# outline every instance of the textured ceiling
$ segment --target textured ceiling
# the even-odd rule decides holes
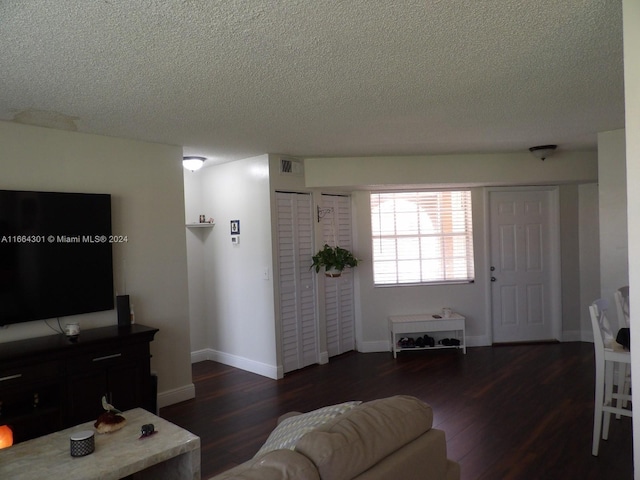
[[[596,132],[624,127],[621,1],[615,0],[223,0],[1,0],[0,9],[0,119],[184,146],[185,154],[204,154],[214,163],[270,153],[310,156],[392,155],[523,151],[533,145],[556,143],[563,149],[596,149]]]

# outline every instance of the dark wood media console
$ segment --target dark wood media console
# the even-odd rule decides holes
[[[0,425],[8,425],[13,429],[15,443],[27,440],[94,419],[103,411],[101,403],[102,396],[106,396],[109,402],[121,411],[142,407],[154,413],[156,401],[152,386],[150,367],[150,343],[159,329],[136,324],[124,328],[113,326],[83,330],[74,342],[61,334],[4,343],[0,343]]]

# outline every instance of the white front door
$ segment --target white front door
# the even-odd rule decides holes
[[[552,199],[553,192],[549,190],[518,190],[514,191],[493,191],[489,193],[490,213],[490,261],[493,337],[493,343],[539,341],[554,339],[554,311],[552,297],[553,269],[558,268],[556,247],[552,235],[555,203]]]

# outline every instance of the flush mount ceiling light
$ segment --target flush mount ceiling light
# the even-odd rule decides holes
[[[198,156],[184,156],[183,159],[183,167],[193,172],[200,169],[203,165],[206,158]]]
[[[544,161],[546,158],[551,156],[555,151],[558,145],[544,145],[540,146],[529,147],[529,150],[534,156]]]

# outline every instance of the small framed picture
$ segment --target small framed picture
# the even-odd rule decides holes
[[[239,235],[240,233],[240,220],[231,220],[230,223],[230,231],[231,235]]]

